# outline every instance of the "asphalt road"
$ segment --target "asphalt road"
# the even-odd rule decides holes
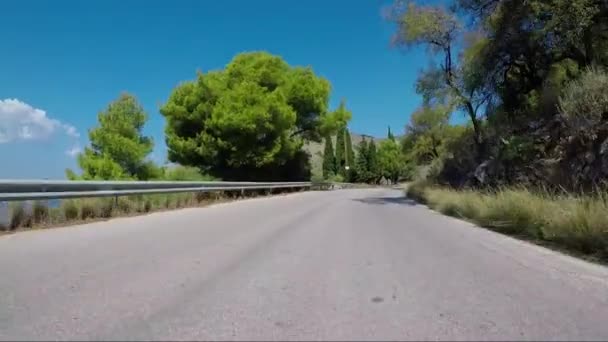
[[[575,259],[438,214],[402,198],[400,191],[372,189],[301,193],[278,197],[254,199],[202,208],[152,214],[64,228],[18,233],[0,238],[0,339],[155,340],[463,340],[522,340],[608,339],[608,268]]]

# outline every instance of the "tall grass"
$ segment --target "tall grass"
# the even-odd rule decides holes
[[[34,202],[29,209],[23,202],[15,202],[11,204],[9,222],[9,226],[4,229],[12,230],[23,228],[53,226],[69,223],[103,219],[120,216],[141,214],[161,210],[167,210],[188,207],[198,207],[219,202],[233,200],[245,197],[254,197],[267,195],[266,191],[260,190],[247,190],[244,194],[240,191],[225,191],[190,193],[157,194],[151,195],[138,195],[113,198],[92,198],[63,200],[59,208],[49,208],[45,202]],[[274,193],[292,192],[292,189],[282,189]]]
[[[569,249],[608,260],[608,194],[600,192],[590,195],[555,194],[544,191],[533,191],[523,188],[507,188],[484,192],[469,190],[457,190],[438,187],[422,182],[410,184],[407,191],[407,195],[424,203],[444,214],[470,220],[480,225],[503,233],[529,237],[537,240],[551,242]]]

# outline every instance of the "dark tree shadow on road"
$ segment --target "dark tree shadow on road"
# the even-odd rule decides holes
[[[419,204],[415,201],[405,197],[366,197],[364,198],[352,199],[355,201],[362,203],[376,205],[398,204],[399,205],[415,206]]]

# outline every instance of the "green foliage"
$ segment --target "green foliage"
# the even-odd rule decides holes
[[[210,176],[202,174],[198,168],[194,167],[178,165],[172,165],[174,166],[164,167],[163,172],[162,179],[172,181],[212,181],[217,179]]]
[[[412,45],[427,44],[435,51],[444,49],[452,43],[458,33],[460,26],[455,16],[440,7],[424,6],[420,6],[411,1],[403,14],[396,18],[398,25],[398,31],[394,38],[397,43],[403,43],[407,45]]]
[[[423,164],[428,163],[440,156],[448,133],[450,111],[448,107],[441,105],[432,106],[424,106],[413,113],[410,118],[410,122],[406,128],[407,135],[403,142],[406,146],[404,147],[411,158],[418,163]]]
[[[346,172],[345,168],[346,164],[346,151],[345,138],[345,134],[346,128],[340,128],[337,133],[336,138],[336,148],[335,152],[336,168],[336,173],[344,177]]]
[[[357,151],[355,163],[355,168],[357,177],[356,181],[366,183],[372,179],[369,168],[368,159],[369,150],[367,141],[364,137],[360,142],[357,147]]]
[[[415,163],[436,181],[459,186],[493,186],[518,183],[543,184],[557,188],[589,189],[608,180],[607,151],[608,141],[606,87],[605,69],[608,65],[608,5],[594,0],[541,0],[519,1],[456,0],[445,7],[422,5],[397,0],[393,8],[393,19],[397,24],[395,39],[396,45],[428,47],[432,55],[430,66],[421,72],[416,83],[416,91],[423,97],[423,109],[413,117],[401,146],[407,161]],[[448,120],[450,112],[467,114],[470,124],[453,129]],[[461,19],[469,21],[467,25],[460,25]],[[444,118],[438,113],[446,111]]]
[[[330,137],[328,133],[325,138],[325,144],[323,156],[323,163],[322,167],[323,173],[323,179],[329,179],[335,172],[336,167],[335,158],[332,142],[331,135]]]
[[[388,140],[395,141],[395,138],[392,132],[391,131],[390,126],[388,126],[388,130],[387,137]]]
[[[416,87],[417,92],[422,95],[426,105],[444,104],[448,110],[459,109],[469,117],[475,132],[475,139],[481,153],[484,145],[479,110],[487,106],[492,98],[489,90],[484,83],[485,79],[475,64],[477,54],[466,53],[458,58],[454,50],[461,36],[462,28],[457,17],[440,6],[420,6],[411,1],[404,9],[398,1],[396,7],[396,20],[399,27],[395,37],[396,44],[414,46],[420,45],[429,48],[433,55],[439,54],[442,62],[439,67],[432,64],[428,70],[421,72]]]
[[[27,211],[23,203],[17,201],[12,207],[10,211],[10,221],[9,228],[12,230],[22,227],[29,227],[33,224],[32,216]]]
[[[325,117],[321,123],[319,130],[324,133],[335,134],[340,130],[347,126],[352,117],[352,113],[346,107],[345,102],[346,101],[342,100],[338,108]]]
[[[309,68],[291,67],[279,57],[263,52],[238,54],[223,70],[198,74],[197,80],[184,83],[173,90],[168,101],[161,107],[161,112],[168,122],[165,131],[170,161],[199,168],[204,172],[223,179],[255,180],[266,179],[291,178],[292,172],[283,171],[297,166],[306,167],[301,150],[303,141],[319,139],[322,130],[330,131],[340,119],[332,114],[327,114],[327,105],[330,89],[329,83],[324,79],[316,76]],[[296,176],[305,177],[307,172],[299,171]]]
[[[378,161],[378,157],[377,148],[375,143],[373,139],[371,139],[368,145],[367,158],[367,164],[369,175],[371,179],[367,182],[376,183],[379,181],[382,176]]]
[[[66,171],[67,179],[82,179],[86,180],[99,179],[105,180],[118,179],[139,179],[144,180],[158,177],[158,169],[146,158],[153,148],[153,142],[151,138],[142,135],[142,129],[147,119],[147,115],[135,97],[127,93],[121,94],[119,98],[110,104],[106,110],[98,114],[99,126],[89,130],[89,139],[92,145],[86,148],[78,157],[78,163],[82,171],[82,175],[78,176],[71,170]]]
[[[81,200],[79,204],[80,206],[80,219],[83,220],[92,219],[96,217],[97,215],[95,199],[84,199],[86,200]]]
[[[398,143],[394,139],[391,139],[380,142],[377,154],[378,163],[378,167],[382,176],[390,181],[394,184],[398,182],[400,178],[405,172],[405,160]]]
[[[74,220],[78,217],[79,213],[79,210],[75,200],[64,200],[61,205],[63,210],[63,215],[65,219],[69,221]]]
[[[349,168],[346,173],[345,181],[350,182],[354,182],[356,178],[355,171],[356,173],[355,164],[355,156],[354,151],[352,145],[352,141],[350,133],[348,129],[345,129],[345,133],[346,155],[346,164]]]
[[[342,175],[338,174],[335,174],[328,178],[330,179],[327,179],[331,182],[341,183],[345,182],[346,179]]]
[[[42,223],[46,222],[49,218],[49,209],[46,203],[39,201],[35,201],[33,204],[32,211],[32,215],[33,223],[39,224]]]
[[[574,130],[583,133],[585,132],[592,133],[588,130],[595,130],[602,122],[606,121],[608,113],[608,73],[602,70],[594,69],[590,69],[583,74],[580,79],[570,82],[564,91],[563,95],[559,100],[559,108],[562,115],[570,127]]]
[[[359,182],[376,184],[383,177],[383,171],[380,166],[378,159],[378,154],[375,142],[371,138],[369,142],[364,138],[357,147],[357,152],[355,160],[355,168],[356,180]]]

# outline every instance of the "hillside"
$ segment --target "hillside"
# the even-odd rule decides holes
[[[304,149],[311,154],[312,175],[322,175],[322,163],[323,157],[324,143],[318,143],[312,142],[304,145]],[[359,134],[351,132],[351,137],[353,149],[356,151],[356,146],[360,143],[365,135],[366,140],[374,140],[376,144],[386,139],[387,138],[378,138],[367,135]],[[333,143],[335,148],[336,142],[335,137],[333,137]]]

